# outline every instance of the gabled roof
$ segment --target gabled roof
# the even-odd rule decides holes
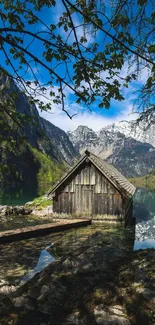
[[[85,153],[74,165],[54,186],[48,193],[48,195],[54,193],[63,182],[70,176],[71,176],[74,171],[87,159],[89,159],[96,168],[100,170],[100,171],[118,191],[128,197],[128,196],[132,197],[135,192],[136,189],[134,185],[127,180],[118,170],[111,165],[87,150],[86,149]]]

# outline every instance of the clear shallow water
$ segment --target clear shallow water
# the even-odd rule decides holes
[[[40,218],[36,215],[30,214],[31,215],[26,215],[20,216],[22,215],[16,215],[6,216],[0,217],[0,231],[4,231],[8,230],[19,229],[30,226],[34,226],[43,224],[52,223],[51,217],[49,216],[43,217],[45,218]]]
[[[151,248],[155,248],[155,240],[153,239],[146,239],[148,240],[140,241],[135,240],[134,245],[134,250],[144,249]]]
[[[147,190],[148,189],[138,189],[134,197],[133,206],[133,216],[135,216],[137,220],[136,226],[131,228],[127,229],[113,225],[111,226],[107,224],[98,224],[71,230],[65,231],[58,233],[53,233],[47,236],[31,239],[3,245],[0,245],[0,288],[1,286],[1,280],[6,282],[8,284],[18,284],[26,281],[42,270],[43,268],[56,259],[66,254],[75,252],[84,247],[98,245],[102,247],[118,246],[129,251],[154,247],[155,249],[155,193]]]
[[[124,229],[121,227],[111,227],[101,224],[73,229],[57,233],[53,233],[47,236],[30,239],[3,245],[0,245],[0,278],[8,284],[18,284],[22,281],[26,281],[39,272],[46,266],[57,258],[69,253],[76,254],[79,249],[83,249],[86,247],[94,247],[95,251],[95,246],[104,247],[116,246],[120,248],[122,247],[129,251],[133,251],[134,239],[134,227],[131,229]]]

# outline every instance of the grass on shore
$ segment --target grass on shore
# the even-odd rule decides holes
[[[33,207],[38,209],[36,210],[40,210],[47,207],[52,205],[52,200],[49,199],[44,196],[41,196],[35,199],[31,202],[28,202],[27,205],[29,207]]]

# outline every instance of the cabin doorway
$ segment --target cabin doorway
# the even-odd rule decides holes
[[[88,216],[86,217],[92,216],[93,212],[93,190],[94,186],[90,185],[76,185],[75,194],[75,204],[76,214],[79,215],[83,215]]]

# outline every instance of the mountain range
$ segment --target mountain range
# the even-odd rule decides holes
[[[105,127],[105,130],[109,130],[108,131],[117,133],[118,132],[122,133],[127,137],[131,137],[138,141],[142,142],[143,143],[148,143],[155,147],[155,124],[153,123],[150,125],[148,125],[148,123],[144,121],[140,121],[137,125],[136,120],[133,120],[133,121],[126,122],[128,121],[123,121],[118,123],[114,123]]]
[[[109,126],[103,127],[100,131],[96,132],[86,126],[80,126],[73,132],[68,132],[69,137],[73,144],[75,150],[81,154],[87,149],[104,159],[108,162],[112,164],[122,172],[125,176],[130,177],[140,176],[148,174],[151,170],[155,168],[155,142],[153,147],[152,143],[155,138],[155,129],[154,124],[151,129],[145,130],[143,123],[143,130],[141,126],[135,126],[133,121],[131,122],[124,122],[117,124],[113,124]]]
[[[48,159],[52,160],[53,165],[52,170],[53,176],[56,166],[63,170],[65,166],[72,165],[75,159],[87,149],[114,165],[117,168],[127,177],[142,176],[149,173],[155,166],[155,126],[153,125],[149,128],[145,127],[148,126],[142,121],[140,125],[136,126],[134,121],[128,122],[122,122],[104,127],[100,130],[96,132],[86,126],[79,126],[75,131],[67,133],[53,124],[39,116],[37,108],[9,77],[0,75],[0,101],[4,103],[8,94],[16,93],[15,104],[15,108],[18,114],[31,119],[28,123],[23,119],[22,132],[18,130],[17,126],[11,121],[10,117],[6,114],[1,115],[0,144],[0,188],[5,187],[5,181],[9,178],[10,183],[18,174],[18,184],[19,180],[30,183],[32,179],[30,175],[44,175],[44,179],[48,178],[51,180],[49,176],[50,167],[50,163]],[[11,135],[13,139],[17,138],[22,133],[26,139],[21,150],[21,144],[15,144],[13,140],[14,150],[4,126],[6,122],[9,126],[9,136]],[[62,174],[58,172],[58,177]]]

